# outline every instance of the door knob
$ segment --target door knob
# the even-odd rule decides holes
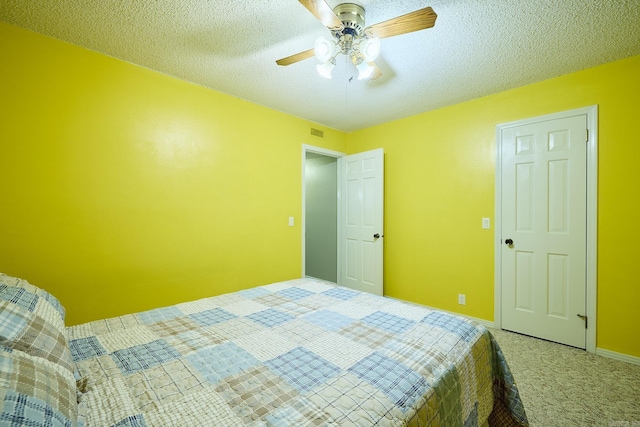
[[[509,246],[513,245],[513,240],[511,239],[506,239],[505,242],[505,244]]]
[[[379,233],[377,233],[373,235],[373,238],[377,239],[381,237]]]

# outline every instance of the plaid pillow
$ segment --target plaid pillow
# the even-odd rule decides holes
[[[76,398],[75,381],[73,375],[58,365],[47,360],[29,355],[20,351],[0,346],[0,425],[58,426],[71,427],[76,425],[78,408]]]
[[[42,317],[48,320],[55,321],[58,316],[64,325],[65,315],[65,309],[56,297],[46,291],[31,284],[26,280],[10,276],[0,273],[0,298],[24,306],[31,311],[37,310],[38,311],[43,310],[47,315]],[[41,298],[43,301],[38,304]]]
[[[58,364],[73,373],[74,365],[66,336],[66,329],[64,323],[64,310],[56,298],[47,292],[34,286],[23,280],[0,274],[0,345],[25,352],[31,355],[43,358]]]

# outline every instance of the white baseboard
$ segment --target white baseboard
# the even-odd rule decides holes
[[[640,357],[633,356],[604,349],[596,348],[596,354],[600,356],[606,357],[612,359],[629,363],[636,365],[640,365]]]
[[[482,325],[487,328],[495,328],[495,322],[477,318],[470,316],[454,312],[437,308],[414,302],[392,297],[385,295],[386,298],[393,299],[407,303],[420,306],[427,309],[445,312],[446,313],[459,316],[464,317]]]

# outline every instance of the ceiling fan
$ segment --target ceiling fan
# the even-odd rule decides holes
[[[314,48],[277,60],[277,65],[286,66],[310,58],[315,55],[322,63],[316,66],[320,75],[327,78],[331,78],[331,72],[336,63],[335,58],[340,54],[347,55],[359,72],[358,79],[363,80],[367,79],[374,80],[382,74],[374,62],[380,51],[380,39],[408,33],[434,27],[437,16],[431,7],[420,9],[370,26],[365,28],[365,11],[361,6],[353,3],[343,3],[332,9],[324,0],[299,0],[318,20],[330,30],[332,37],[331,41],[321,37],[317,39]]]

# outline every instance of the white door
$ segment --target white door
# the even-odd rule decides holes
[[[383,149],[374,150],[343,157],[338,160],[341,173],[341,199],[340,204],[341,222],[339,240],[340,276],[340,284],[345,286],[379,295],[383,295],[383,193],[384,185],[383,178],[384,170]]]
[[[502,183],[501,230],[502,328],[585,349],[586,335],[586,312],[587,160],[587,115],[580,115],[501,129]]]

